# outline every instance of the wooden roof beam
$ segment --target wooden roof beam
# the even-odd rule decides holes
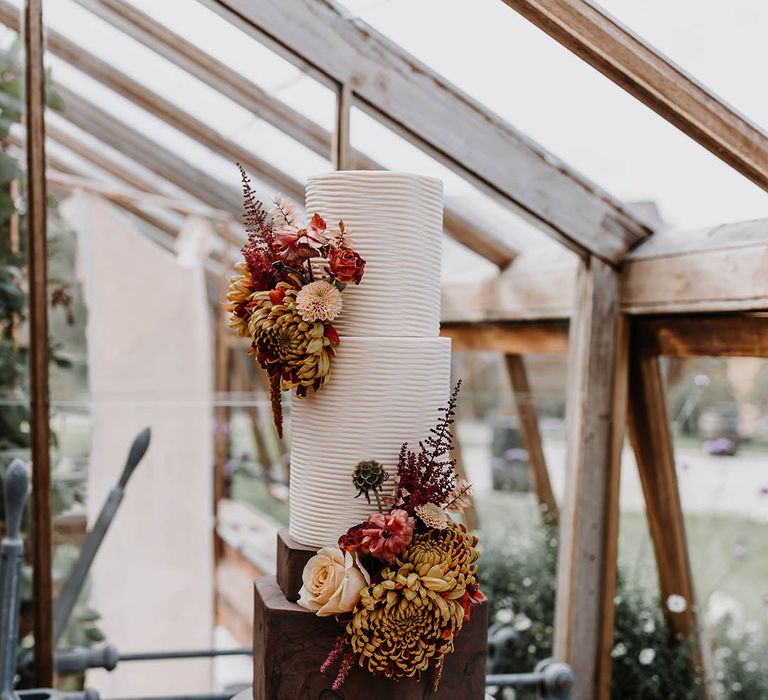
[[[286,104],[272,97],[258,86],[225,64],[212,57],[184,38],[128,4],[114,0],[73,0],[80,5],[129,36],[183,69],[210,87],[261,118],[322,157],[330,158],[332,135],[314,122]],[[444,224],[446,232],[457,241],[502,268],[511,263],[518,253],[503,241],[503,234],[495,235],[479,227],[448,201],[445,206]],[[59,34],[49,31],[48,39],[51,50],[63,50],[73,58],[76,54],[76,47]],[[354,167],[367,170],[380,170],[385,168],[358,151],[352,151]],[[303,194],[293,193],[293,197],[303,202]],[[0,2],[0,11],[5,11],[6,2]]]
[[[242,200],[236,188],[227,186],[217,181],[207,173],[193,166],[186,160],[177,156],[162,146],[62,85],[55,83],[55,87],[65,102],[66,108],[61,116],[71,123],[145,168],[187,192],[200,201],[213,207],[225,209],[235,214],[242,211]]]
[[[261,179],[293,198],[303,198],[303,186],[284,172],[223,136],[172,103],[111,66],[106,62],[82,49],[75,43],[54,31],[47,30],[47,49],[76,68],[158,118],[215,152],[234,161],[238,161]],[[18,25],[18,18],[12,13],[12,5],[4,1],[0,5],[0,21],[8,26]]]
[[[159,189],[146,177],[120,163],[103,150],[95,148],[73,134],[65,130],[49,124],[47,130],[47,138],[57,145],[62,147],[105,172],[137,190],[159,195],[167,194]]]
[[[595,4],[584,0],[502,0],[508,5],[700,144],[763,189],[768,191],[768,136],[759,128]]]
[[[661,231],[626,258],[620,274],[620,309],[630,316],[693,313],[731,313],[768,310],[768,219],[722,225],[693,231]],[[502,322],[545,319],[565,319],[570,316],[575,292],[576,267],[573,260],[550,261],[538,258],[528,259],[523,255],[508,269],[491,279],[468,283],[448,283],[443,286],[443,323]]]
[[[82,168],[65,161],[48,151],[46,160],[48,168],[46,175],[50,188],[64,192],[68,192],[77,187],[74,181],[68,183],[61,178],[61,174],[82,178],[89,178],[88,174]],[[115,205],[156,229],[170,238],[177,238],[181,228],[147,211],[137,204],[138,197],[123,197],[109,198]],[[26,147],[24,138],[18,134],[12,132],[4,139],[23,154]],[[144,193],[162,195],[162,193],[144,188],[138,188],[135,192],[126,194],[138,195]],[[51,142],[51,127],[47,124],[46,135],[46,142]],[[164,239],[157,240],[165,247],[172,249]]]
[[[358,105],[467,179],[506,204],[513,204],[546,232],[583,255],[586,250],[612,263],[619,262],[628,250],[652,233],[649,225],[615,199],[568,166],[366,24],[351,18],[332,1],[292,0],[198,0],[309,73],[332,85],[349,85]]]
[[[169,197],[168,193],[157,187],[156,183],[126,167],[110,156],[103,150],[97,150],[81,139],[49,123],[46,132],[47,140],[58,146],[62,147],[130,187],[139,192],[144,192],[157,197]],[[203,208],[207,204],[190,196],[189,205],[192,212],[195,207]],[[77,175],[86,175],[81,169],[73,170],[70,166],[66,169],[56,166],[59,170]],[[240,212],[233,212],[226,210],[222,210],[223,214],[229,215],[231,219],[237,220]],[[234,231],[231,225],[229,231]]]

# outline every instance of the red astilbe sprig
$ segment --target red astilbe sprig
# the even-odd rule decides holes
[[[447,405],[439,409],[440,416],[435,426],[430,429],[429,435],[424,441],[420,441],[418,454],[409,450],[406,442],[401,448],[397,464],[398,492],[394,495],[404,501],[403,508],[412,514],[417,506],[429,503],[441,505],[447,501],[455,487],[456,479],[455,472],[456,460],[451,457],[453,446],[452,428],[455,421],[455,414],[458,395],[462,381],[458,381],[450,395]]]
[[[264,291],[274,288],[278,280],[273,264],[278,259],[272,224],[262,203],[256,196],[252,188],[250,179],[241,164],[237,163],[241,175],[243,192],[244,212],[244,224],[249,240],[241,250],[254,288],[259,291]]]
[[[274,424],[279,438],[282,439],[283,435],[283,417],[281,387],[281,378],[279,372],[275,372],[269,375],[269,394]]]
[[[336,661],[341,660],[339,671],[332,685],[332,690],[337,691],[341,688],[354,663],[354,655],[351,648],[349,640],[346,636],[340,635],[337,639],[335,644],[320,668],[321,673],[326,673],[329,669]]]

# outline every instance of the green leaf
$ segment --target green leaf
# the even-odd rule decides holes
[[[5,154],[0,154],[0,184],[4,184],[20,177],[21,171],[16,160],[13,158]]]
[[[14,203],[9,194],[4,190],[0,189],[0,220],[7,220],[12,214],[16,212],[16,208]]]
[[[105,636],[103,634],[98,628],[94,627],[90,627],[85,630],[86,639],[91,642],[97,643],[105,640]]]
[[[48,107],[55,111],[64,112],[66,108],[65,102],[59,93],[54,88],[49,86],[46,90],[46,102]]]

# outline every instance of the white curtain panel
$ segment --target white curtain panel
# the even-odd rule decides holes
[[[79,266],[87,305],[88,372],[92,402],[93,433],[88,486],[88,517],[91,524],[122,470],[131,441],[146,425],[152,428],[152,441],[146,456],[129,482],[124,501],[99,553],[93,569],[91,603],[103,616],[101,625],[107,637],[122,652],[209,648],[213,633],[212,478],[213,453],[211,320],[206,300],[204,272],[193,251],[206,248],[199,243],[209,225],[198,219],[189,220],[182,235],[179,257],[157,245],[109,203],[94,195],[78,192],[62,204],[61,212],[78,237]],[[92,671],[86,681],[106,698],[203,692],[212,688],[210,660],[149,662],[123,663],[113,672]]]

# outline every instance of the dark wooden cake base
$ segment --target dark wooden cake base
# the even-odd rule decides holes
[[[374,677],[359,667],[353,668],[341,689],[335,692],[330,689],[339,666],[335,665],[327,675],[321,674],[319,669],[343,628],[334,618],[320,618],[288,599],[297,600],[303,566],[316,551],[293,543],[285,530],[278,535],[278,577],[261,577],[255,583],[254,620],[254,700],[480,700],[484,697],[487,642],[488,611],[485,603],[474,608],[471,620],[463,628],[456,642],[456,650],[446,658],[442,679],[437,693],[431,692],[431,679],[426,677],[420,683],[413,680],[396,681]]]

